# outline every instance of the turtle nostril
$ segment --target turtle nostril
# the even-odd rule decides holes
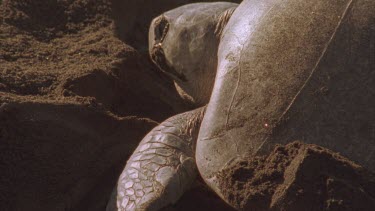
[[[162,48],[162,43],[158,42],[160,43],[155,44],[154,47],[155,48]]]
[[[168,31],[169,27],[169,23],[165,17],[165,16],[162,15],[155,21],[154,34],[155,37],[154,38],[155,43],[159,43],[163,42],[164,39]]]

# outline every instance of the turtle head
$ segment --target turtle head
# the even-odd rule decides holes
[[[215,79],[217,63],[217,52],[221,34],[224,27],[230,16],[238,4],[219,2],[217,3],[199,3],[186,5],[167,12],[157,17],[152,21],[149,32],[149,50],[152,60],[159,68],[163,72],[172,78],[179,93],[183,98],[197,105],[203,105],[208,103],[212,90]]]

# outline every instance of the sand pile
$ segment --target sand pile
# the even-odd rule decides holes
[[[372,210],[375,206],[375,174],[369,172],[358,165],[334,152],[315,145],[302,144],[298,142],[294,142],[284,146],[278,146],[267,156],[245,159],[237,162],[223,171],[221,175],[221,187],[224,192],[224,197],[226,198],[240,210],[257,210],[262,211],[273,210]]]
[[[121,116],[135,115],[141,117],[148,117],[160,121],[176,113],[187,109],[173,90],[172,83],[157,72],[146,57],[142,57],[137,51],[114,36],[114,25],[111,17],[112,5],[109,0],[94,1],[90,0],[39,1],[17,0],[9,1],[4,1],[1,9],[2,15],[2,23],[0,29],[1,39],[0,58],[2,66],[0,70],[0,91],[26,96],[32,95],[45,96],[50,98],[74,96],[91,97],[96,103],[100,103],[110,111]]]

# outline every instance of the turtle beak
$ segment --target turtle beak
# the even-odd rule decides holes
[[[184,74],[182,74],[177,72],[174,68],[169,65],[164,52],[163,47],[163,43],[165,39],[169,29],[169,23],[165,16],[161,15],[153,20],[149,31],[149,44],[150,46],[149,51],[151,58],[151,59],[161,71],[170,77],[174,80],[180,80],[184,82],[188,81],[187,80]]]

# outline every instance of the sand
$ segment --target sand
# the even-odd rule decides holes
[[[245,158],[236,162],[222,171],[220,178],[220,186],[224,193],[224,197],[230,201],[238,210],[257,210],[261,211],[272,210],[372,210],[375,206],[375,175],[360,166],[336,153],[321,147],[315,145],[305,144],[298,142],[294,142],[284,146],[276,146],[274,150],[268,155],[249,158]]]
[[[2,2],[0,17],[0,156],[0,210],[103,210],[119,175],[123,168],[127,159],[145,134],[163,120],[177,113],[190,109],[178,96],[169,80],[155,70],[150,61],[136,50],[115,36],[111,1],[87,1],[83,0],[71,1],[27,1],[15,0]]]

